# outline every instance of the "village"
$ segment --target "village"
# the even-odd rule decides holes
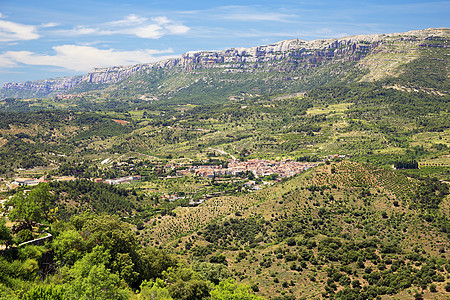
[[[283,160],[281,161],[271,160],[251,159],[246,161],[230,160],[227,167],[225,168],[219,165],[191,166],[184,170],[180,170],[176,173],[183,176],[191,173],[198,176],[212,178],[227,175],[238,176],[250,172],[257,178],[273,175],[277,173],[279,179],[293,176],[318,165],[320,163],[302,162],[298,162],[291,160]]]
[[[170,164],[164,165],[156,164],[167,171],[167,173],[159,175],[161,179],[179,178],[185,176],[197,176],[211,179],[221,177],[244,176],[251,180],[271,176],[275,180],[281,181],[284,178],[291,177],[316,166],[324,162],[300,162],[290,159],[279,160],[256,159],[251,159],[244,161],[240,161],[235,159],[231,159],[223,165],[174,165]],[[23,186],[34,186],[44,182],[57,181],[73,181],[82,178],[75,175],[71,176],[54,176],[50,178],[47,176],[42,176],[38,178],[16,178],[12,180],[8,180],[5,178],[0,178],[3,186],[7,190],[11,190]],[[123,168],[129,165],[126,163],[117,163],[116,166],[122,166],[122,170],[125,174],[121,177],[107,179],[101,178],[90,178],[91,181],[98,183],[104,183],[114,185],[134,182],[138,182],[145,178],[145,175],[136,174],[135,168],[130,169],[134,174],[126,174]],[[341,156],[333,156],[325,159],[341,158]],[[174,175],[169,175],[170,170],[175,171]],[[135,167],[132,164],[128,166]]]

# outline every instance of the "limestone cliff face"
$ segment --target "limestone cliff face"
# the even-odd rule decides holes
[[[87,74],[82,77],[82,82],[103,84],[104,83],[114,83],[118,82],[143,69],[147,68],[147,65],[143,64],[138,65],[128,66],[120,66],[100,68],[96,68]]]
[[[55,92],[67,92],[82,83],[93,84],[111,84],[119,82],[139,72],[162,68],[169,69],[177,68],[185,72],[192,72],[198,69],[213,68],[218,68],[226,72],[252,72],[259,69],[269,69],[279,71],[293,71],[297,68],[308,68],[315,67],[327,61],[359,61],[366,56],[374,49],[385,43],[397,40],[407,43],[423,42],[433,36],[448,34],[446,29],[430,29],[403,33],[370,35],[362,35],[336,39],[330,39],[307,41],[296,39],[282,41],[274,44],[249,48],[233,48],[221,51],[203,51],[184,53],[181,57],[165,60],[151,64],[141,64],[129,66],[121,66],[101,68],[97,68],[83,76],[66,77],[46,80],[17,83],[7,83],[3,84],[3,90],[13,90],[32,91],[42,94],[49,94]]]
[[[72,77],[65,77],[35,81],[31,81],[15,83],[14,82],[8,83],[3,83],[3,89],[9,90],[26,91],[33,91],[40,94],[46,94],[50,93],[54,91],[63,90],[69,90],[78,85],[82,80],[82,76],[74,76]]]
[[[140,71],[158,68],[181,68],[188,72],[198,69],[209,68],[221,68],[225,70],[232,68],[252,69],[273,67],[277,63],[282,63],[292,61],[305,61],[311,64],[318,64],[325,60],[333,58],[346,58],[350,60],[357,60],[361,57],[361,53],[370,49],[375,45],[360,45],[353,41],[341,40],[327,40],[310,42],[294,39],[279,42],[275,44],[250,48],[234,48],[221,51],[202,51],[185,53],[181,57],[165,60],[151,64],[141,64],[129,66],[118,66],[92,69],[87,75],[17,83],[5,83],[2,89],[29,90],[41,93],[47,93],[70,90],[81,83],[106,84],[116,83]],[[284,70],[279,68],[278,72]]]
[[[317,64],[329,59],[342,58],[350,60],[358,60],[366,53],[374,47],[378,46],[378,40],[368,44],[360,44],[360,41],[344,40],[321,40],[310,42],[296,39],[283,41],[271,45],[248,48],[234,48],[222,51],[214,52],[209,52],[205,51],[185,54],[178,60],[177,64],[189,71],[196,68],[225,68],[229,67],[234,68],[240,67],[245,68],[261,68],[270,67],[288,62],[305,62],[311,64]]]
[[[33,91],[39,94],[47,94],[60,91],[62,92],[67,91],[78,86],[82,82],[89,83],[100,84],[109,83],[115,83],[137,72],[147,65],[136,65],[134,66],[119,66],[104,68],[96,68],[87,74],[82,76],[65,77],[59,78],[35,81],[31,81],[16,83],[4,83],[3,89],[12,90]]]

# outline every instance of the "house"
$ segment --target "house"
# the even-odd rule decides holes
[[[22,186],[26,185],[27,186],[31,186],[39,184],[41,181],[37,179],[23,178],[17,178],[10,184]]]
[[[113,179],[108,179],[104,181],[105,183],[115,185],[115,184],[119,184],[128,183],[132,181],[139,180],[141,179],[141,176],[139,175],[133,175],[135,176],[130,176],[117,178]]]
[[[71,176],[62,176],[64,177],[60,177],[55,180],[57,181],[74,181],[78,178]]]

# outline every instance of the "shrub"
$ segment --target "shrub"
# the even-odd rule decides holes
[[[18,232],[16,236],[17,242],[18,244],[31,240],[33,240],[33,236],[31,230],[27,229],[23,229]]]

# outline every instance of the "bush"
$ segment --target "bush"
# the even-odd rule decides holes
[[[445,289],[447,292],[450,292],[450,282],[446,284]]]
[[[296,243],[295,239],[291,237],[292,238],[289,238],[286,242],[288,246],[295,246],[296,244]]]
[[[27,229],[23,229],[18,232],[16,236],[17,242],[19,244],[28,241],[33,240],[33,235],[31,230]]]
[[[23,299],[28,300],[37,300],[46,299],[61,300],[65,299],[64,296],[64,287],[62,286],[44,285],[40,285],[32,288],[25,294]]]
[[[218,254],[210,257],[209,261],[211,262],[209,263],[214,263],[228,265],[226,258],[223,254]]]

